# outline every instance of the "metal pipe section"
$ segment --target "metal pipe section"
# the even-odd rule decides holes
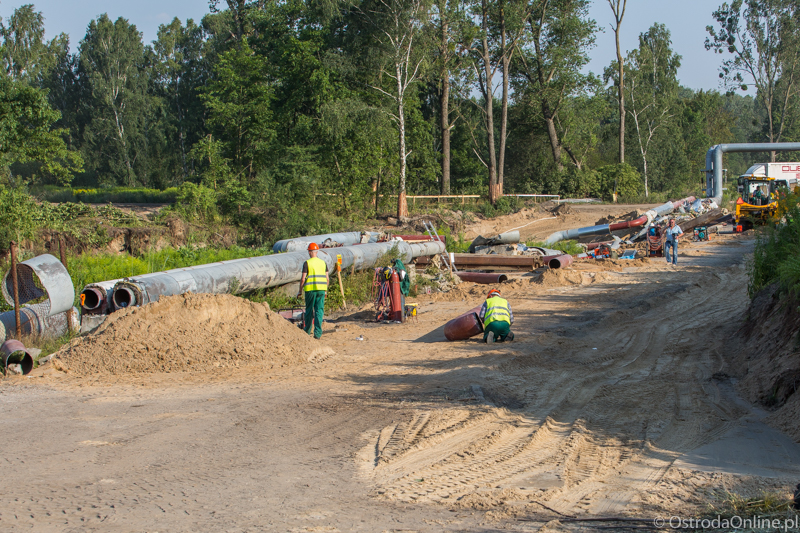
[[[320,235],[300,237],[278,241],[273,246],[273,252],[277,253],[282,252],[291,252],[306,251],[308,246],[312,242],[321,245],[328,239],[346,246],[362,243],[362,239],[366,238],[366,243],[376,243],[381,234],[377,232],[347,232],[345,233],[335,233]]]
[[[483,325],[479,317],[480,305],[446,323],[444,327],[444,332],[445,338],[449,341],[465,340],[481,333],[484,331]]]
[[[17,340],[6,340],[0,347],[0,360],[2,360],[3,366],[6,370],[9,364],[20,364],[22,371],[24,376],[32,371],[34,364],[34,360],[29,350],[26,349],[23,343]]]
[[[508,280],[507,275],[503,274],[468,272],[457,272],[456,274],[460,279],[464,281],[482,284],[497,284],[502,283]]]
[[[684,199],[673,202],[667,202],[661,206],[648,211],[642,216],[631,221],[608,224],[558,231],[552,234],[545,240],[545,244],[553,244],[562,240],[577,239],[591,235],[606,234],[616,230],[627,229],[648,224],[658,216],[669,213],[683,204],[687,202],[692,203],[696,198],[692,196]]]
[[[706,158],[706,193],[708,198],[712,198],[718,206],[721,204],[723,189],[723,172],[722,157],[724,153],[731,152],[760,152],[783,151],[800,151],[800,143],[734,143],[732,144],[721,144],[713,146],[707,151]]]
[[[572,256],[568,254],[564,254],[553,257],[548,257],[542,258],[547,266],[552,269],[557,269],[570,266],[572,264],[573,260]]]
[[[127,278],[115,285],[112,298],[114,305],[118,308],[143,305],[157,300],[162,296],[190,293],[213,294],[250,291],[283,285],[300,280],[303,264],[310,256],[304,251],[226,261]],[[337,261],[337,255],[342,255],[342,269],[354,268],[360,270],[374,267],[382,256],[396,248],[398,255],[405,264],[420,256],[445,253],[445,244],[438,241],[418,243],[407,243],[402,240],[383,243],[363,244],[355,246],[348,246],[319,251],[318,257],[325,261],[329,272],[333,272]]]
[[[69,323],[68,311],[49,316],[47,307],[42,304],[34,304],[20,308],[20,318],[22,334],[43,338],[56,338],[62,336],[70,330]],[[0,314],[0,341],[13,336],[15,331],[15,322],[14,311],[8,311]],[[72,307],[71,331],[77,331],[80,326],[78,319],[78,309]]]
[[[493,254],[476,254],[463,253],[459,254],[453,254],[454,260],[454,265],[460,268],[463,267],[525,267],[532,270],[535,266],[538,258],[534,256],[508,256]],[[426,257],[422,256],[418,259],[417,264],[422,265],[430,262]],[[555,251],[558,255],[562,252]]]
[[[80,301],[82,314],[107,314],[111,312],[115,309],[112,298],[114,286],[122,280],[119,279],[89,284],[80,292]]]
[[[49,254],[44,254],[22,262],[17,265],[17,272],[19,287],[19,303],[23,304],[46,297],[47,301],[37,304],[46,310],[48,317],[72,309],[75,296],[74,288],[71,279],[67,270],[57,258]],[[9,305],[13,305],[13,289],[9,271],[5,276],[1,287],[4,298]]]
[[[408,242],[419,242],[430,241],[434,239],[429,235],[393,235],[392,238],[395,239],[399,239]]]

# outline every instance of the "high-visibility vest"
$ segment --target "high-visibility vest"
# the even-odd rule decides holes
[[[311,258],[306,261],[308,271],[303,288],[306,291],[327,291],[328,283],[326,274],[327,270],[327,265],[321,258]]]
[[[484,318],[484,326],[496,321],[502,321],[510,324],[510,311],[507,300],[504,299],[498,296],[486,299],[487,309]]]

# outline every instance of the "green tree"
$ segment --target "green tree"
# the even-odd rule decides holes
[[[90,22],[86,36],[79,45],[79,59],[78,74],[81,91],[82,110],[85,127],[83,134],[83,149],[88,166],[100,174],[100,179],[104,181],[112,180],[131,186],[147,182],[146,128],[151,103],[147,92],[148,76],[145,67],[144,48],[137,28],[121,17],[113,22],[105,14]]]
[[[49,106],[46,96],[42,91],[22,82],[13,80],[7,76],[0,76],[0,166],[10,181],[10,166],[15,163],[36,163],[40,165],[39,173],[53,178],[63,184],[69,183],[74,173],[81,170],[82,160],[79,154],[67,149],[63,138],[64,130],[53,129],[53,125],[59,120],[60,114]]]
[[[629,103],[627,111],[632,120],[643,168],[643,175],[645,196],[649,196],[648,175],[648,153],[659,129],[665,126],[675,115],[678,102],[678,88],[677,71],[680,66],[681,57],[672,52],[670,33],[663,24],[656,23],[646,32],[639,35],[639,47],[628,54],[629,75],[626,90]]]
[[[730,58],[723,60],[720,69],[720,77],[730,90],[740,89],[746,92],[751,84],[757,88],[757,97],[762,103],[766,111],[767,119],[766,129],[768,142],[781,142],[798,92],[800,73],[800,7],[795,0],[735,0],[730,4],[724,3],[713,15],[718,27],[707,26],[708,35],[705,44],[706,49],[721,54],[731,54]],[[776,153],[772,151],[770,160],[775,161]]]

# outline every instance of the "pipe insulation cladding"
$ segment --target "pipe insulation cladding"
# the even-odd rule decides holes
[[[226,261],[127,278],[115,285],[112,298],[113,304],[117,309],[142,305],[156,301],[162,296],[182,294],[189,292],[212,294],[242,292],[279,286],[300,281],[303,265],[309,257],[308,252],[302,251]],[[434,241],[419,243],[407,243],[403,241],[392,241],[385,243],[364,244],[319,250],[318,257],[325,261],[329,272],[334,272],[338,254],[342,256],[342,269],[354,268],[360,270],[374,267],[382,256],[396,248],[399,257],[405,264],[418,257],[445,253],[444,242]]]
[[[273,252],[277,253],[306,251],[309,244],[313,242],[319,245],[330,239],[332,241],[345,246],[369,243],[376,243],[381,234],[377,232],[345,232],[311,236],[300,237],[278,241],[273,246]]]
[[[17,273],[20,305],[47,297],[45,301],[34,304],[38,309],[37,313],[42,316],[52,316],[72,309],[75,297],[75,293],[72,281],[66,268],[57,258],[49,254],[44,254],[17,264]],[[2,293],[9,306],[14,306],[12,282],[9,269],[4,278],[2,285]]]
[[[800,151],[800,143],[734,143],[732,144],[721,144],[713,146],[707,151],[706,158],[706,193],[708,198],[712,198],[717,205],[721,205],[723,190],[723,170],[722,157],[724,153],[731,152],[759,152],[782,151]]]

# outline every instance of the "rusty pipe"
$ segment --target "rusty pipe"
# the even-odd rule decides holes
[[[537,257],[531,256],[511,256],[461,253],[458,253],[454,255],[454,264],[458,267],[487,267],[491,266],[514,267],[526,267],[532,270],[535,266]],[[416,262],[420,265],[429,263],[430,259],[426,257],[419,257]]]
[[[480,305],[448,322],[444,327],[444,335],[448,341],[466,340],[483,332],[484,330],[482,322],[479,317]]]
[[[470,272],[469,272],[457,272],[456,274],[464,281],[482,284],[498,284],[507,281],[508,277],[504,274]]]
[[[428,241],[435,240],[431,236],[427,235],[393,235],[392,238],[400,239],[407,242],[424,241]]]
[[[20,364],[21,366],[23,375],[30,373],[34,365],[34,360],[31,354],[19,340],[6,340],[0,347],[0,359],[3,362],[3,366],[6,370],[9,364]]]
[[[543,258],[543,262],[551,269],[558,269],[564,267],[570,266],[572,264],[573,260],[572,256],[568,254],[562,254],[564,255],[552,256],[548,256]]]

